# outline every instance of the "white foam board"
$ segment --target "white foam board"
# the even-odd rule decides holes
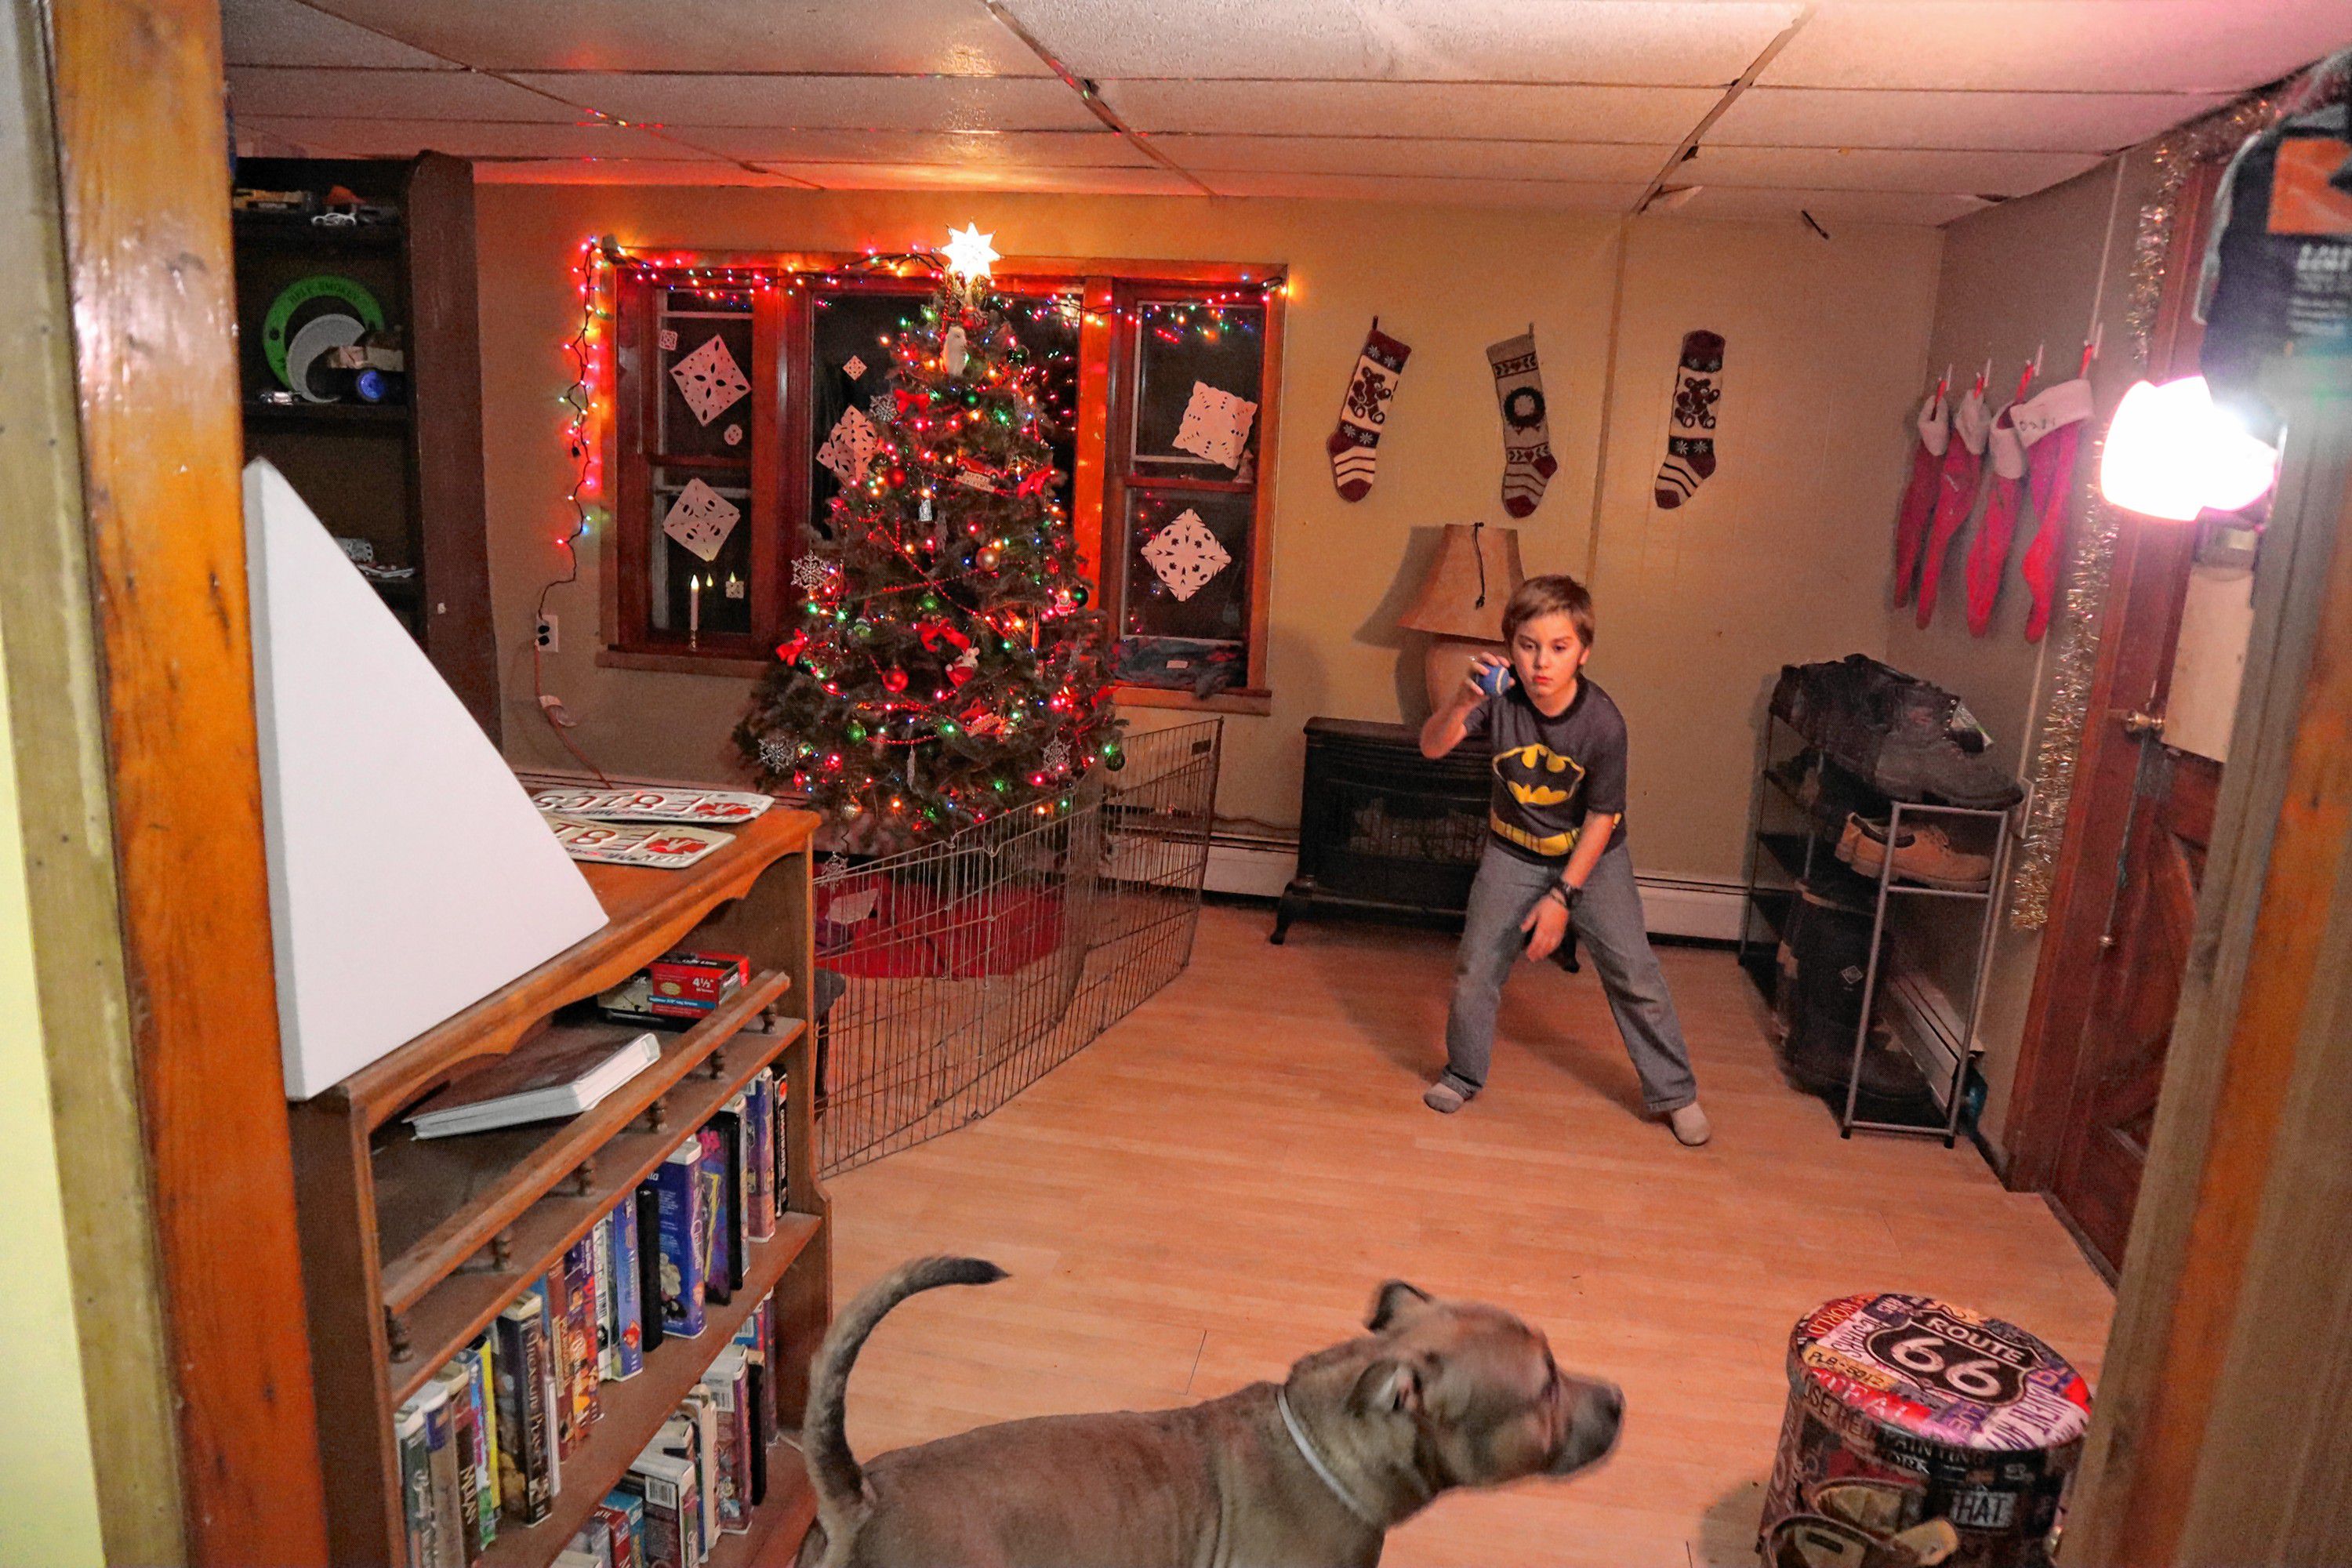
[[[553,839],[519,782],[425,656],[280,474],[259,459],[246,468],[245,499],[259,758],[283,1061],[289,1098],[308,1099],[600,929],[605,915],[586,880]]]

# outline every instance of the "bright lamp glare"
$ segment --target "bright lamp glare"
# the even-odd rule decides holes
[[[2106,438],[2100,470],[2100,491],[2110,503],[2153,518],[2189,522],[2205,510],[2235,510],[2251,504],[2268,489],[2275,476],[2277,452],[2252,436],[2213,403],[2203,377],[2189,377],[2159,385],[2143,381],[2133,385],[2118,408]]]

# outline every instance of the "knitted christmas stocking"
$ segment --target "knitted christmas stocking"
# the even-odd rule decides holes
[[[1668,451],[1654,481],[1655,504],[1668,510],[1679,508],[1715,470],[1714,432],[1717,424],[1717,403],[1721,397],[1725,340],[1719,333],[1702,330],[1686,332],[1676,374]]]
[[[2029,504],[2039,526],[2024,554],[2021,570],[2031,596],[2025,635],[2028,641],[2039,641],[2046,632],[2063,556],[2070,488],[2083,427],[2094,409],[2090,383],[2080,378],[2054,385],[2013,410],[2013,421],[2029,456]]]
[[[1380,331],[1376,316],[1345,395],[1337,429],[1327,442],[1336,487],[1343,499],[1352,502],[1367,495],[1375,477],[1378,445],[1394,390],[1411,351],[1407,345]]]
[[[1985,636],[1995,607],[2012,539],[2027,468],[2026,449],[2013,425],[2014,404],[1995,417],[1990,437],[1990,458],[1994,475],[1985,515],[1967,553],[1965,573],[1967,621],[1971,636]]]
[[[1901,506],[1895,540],[1895,602],[1898,606],[1909,601],[1921,551],[1926,540],[1935,504],[1938,470],[1949,441],[1949,413],[1940,384],[1921,409],[1916,422],[1918,437],[1910,478]]]
[[[1513,518],[1525,518],[1535,510],[1558,465],[1549,449],[1545,401],[1532,331],[1491,345],[1486,349],[1506,431],[1506,465],[1501,491],[1505,510]]]
[[[1972,388],[1955,411],[1953,425],[1960,441],[1948,446],[1941,469],[1937,497],[1923,561],[1916,621],[1922,630],[1930,625],[1937,595],[1941,572],[1953,538],[1974,510],[1990,421],[1979,389]]]

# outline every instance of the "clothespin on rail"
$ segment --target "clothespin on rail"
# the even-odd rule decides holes
[[[2087,376],[2088,370],[2096,358],[2103,342],[2104,322],[2095,323],[2090,335],[2084,341],[2078,376]]]

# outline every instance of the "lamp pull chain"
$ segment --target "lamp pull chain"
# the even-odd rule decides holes
[[[1474,555],[1476,560],[1478,569],[1479,589],[1475,607],[1482,609],[1486,602],[1486,582],[1483,558],[1483,521],[1474,521],[1473,528]]]

